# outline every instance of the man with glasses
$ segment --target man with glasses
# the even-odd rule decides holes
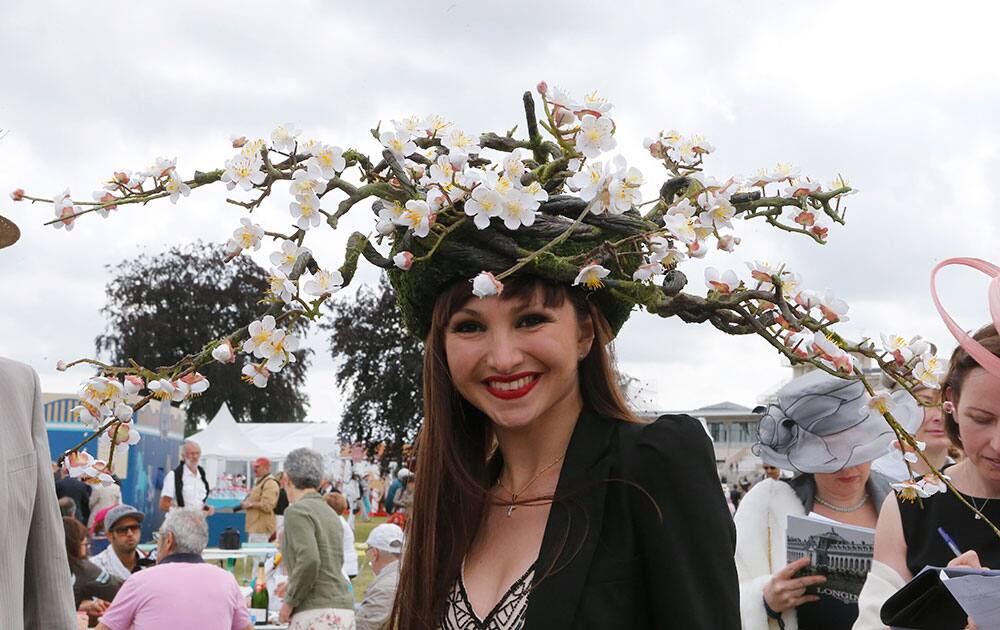
[[[106,549],[91,559],[93,563],[124,581],[133,573],[151,564],[147,559],[141,557],[137,549],[141,535],[141,524],[145,515],[130,505],[121,504],[109,509],[104,518],[105,529],[110,544]]]

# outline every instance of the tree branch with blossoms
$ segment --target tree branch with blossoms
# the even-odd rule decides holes
[[[82,358],[101,372],[82,386],[78,417],[93,424],[96,434],[128,428],[132,413],[154,398],[181,402],[209,384],[196,370],[211,361],[233,363],[240,351],[249,356],[242,369],[245,380],[260,388],[289,361],[299,341],[282,327],[292,319],[321,317],[321,305],[353,279],[360,257],[379,268],[404,270],[438,261],[471,271],[473,291],[479,298],[501,293],[504,280],[518,273],[531,273],[612,295],[656,315],[697,323],[707,322],[728,334],[756,334],[793,363],[806,363],[838,377],[862,380],[876,410],[883,415],[901,443],[919,451],[917,441],[892,417],[892,401],[876,392],[858,366],[859,357],[867,357],[910,395],[918,386],[938,387],[943,369],[930,344],[886,335],[879,350],[870,340],[847,342],[834,328],[847,318],[848,305],[831,292],[806,288],[799,273],[761,261],[747,262],[749,275],[741,279],[734,270],[706,269],[704,296],[685,291],[690,283],[681,269],[687,260],[705,257],[711,248],[733,253],[741,242],[736,225],[755,220],[824,245],[834,225],[845,225],[846,197],[856,192],[840,175],[825,185],[787,164],[760,169],[748,177],[713,178],[704,171],[714,148],[705,138],[667,130],[644,140],[644,148],[666,171],[653,199],[642,200],[647,178],[621,155],[605,159],[618,145],[611,103],[592,92],[579,101],[541,82],[537,88],[543,115],[538,118],[533,94],[522,95],[528,137],[515,137],[516,132],[469,134],[438,115],[392,120],[392,130],[371,129],[380,146],[375,160],[362,151],[304,138],[290,122],[279,126],[265,139],[234,138],[235,154],[219,168],[195,172],[189,180],[179,176],[176,159],[159,158],[144,171],[119,170],[87,201],[73,201],[68,190],[50,199],[15,190],[13,200],[53,204],[54,216],[47,224],[70,229],[79,217],[95,212],[107,217],[111,211],[168,197],[173,204],[200,188],[220,182],[250,198],[228,200],[249,213],[266,213],[275,225],[267,229],[243,216],[227,244],[230,258],[261,247],[266,236],[276,243],[262,317],[168,366],[112,366]],[[352,233],[340,268],[318,259],[305,245],[316,229],[337,229],[339,220],[371,197],[375,235]],[[932,475],[896,488],[904,498],[953,488],[945,476],[931,466]],[[293,200],[287,205],[293,230],[274,215],[273,193],[285,181]],[[559,248],[578,237],[596,245],[566,254]],[[96,477],[112,469],[112,462],[99,463]],[[65,458],[80,458],[80,444],[66,452]]]

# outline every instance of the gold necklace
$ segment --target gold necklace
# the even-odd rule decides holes
[[[497,484],[512,496],[508,505],[506,515],[509,519],[516,508],[517,497],[530,487],[542,474],[564,459],[562,454],[551,463],[543,468],[526,484],[519,491],[514,492],[509,489],[503,484],[502,480],[498,476]]]

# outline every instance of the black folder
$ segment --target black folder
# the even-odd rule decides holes
[[[882,622],[891,627],[909,630],[962,630],[967,627],[968,615],[947,589],[940,578],[941,567],[925,567],[922,571],[884,603],[880,612]],[[986,571],[961,568],[944,569],[949,577],[973,574],[1000,575],[998,571]]]

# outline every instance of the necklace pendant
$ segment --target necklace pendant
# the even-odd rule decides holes
[[[512,513],[516,507],[516,506],[512,504],[510,505],[509,505],[507,510],[506,515],[509,519],[512,515]],[[977,517],[978,519],[978,514]]]
[[[981,518],[982,518],[980,514],[976,514],[974,515],[976,520],[981,520]]]

